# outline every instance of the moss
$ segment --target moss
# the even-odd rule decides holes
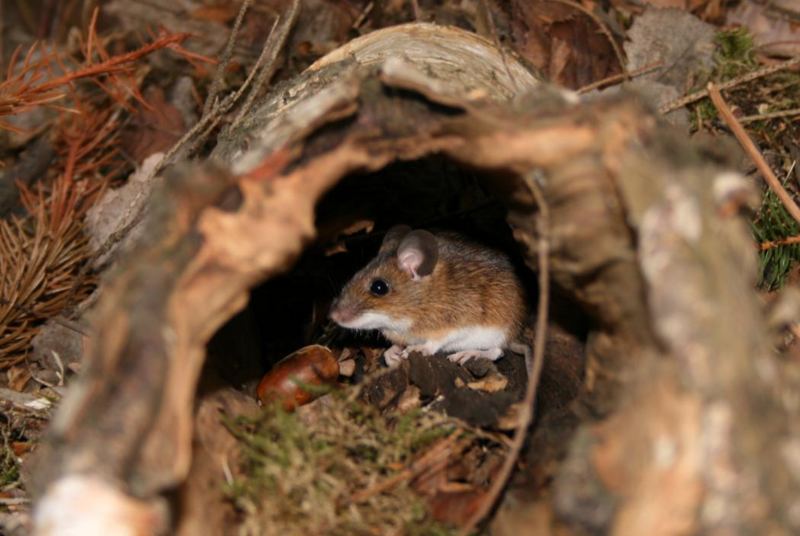
[[[437,441],[454,433],[463,434],[453,420],[441,415],[420,410],[393,417],[382,416],[376,409],[334,392],[315,406],[315,417],[306,422],[296,414],[290,414],[275,406],[268,407],[258,419],[239,418],[228,422],[228,426],[240,442],[242,449],[241,469],[246,478],[236,480],[228,486],[228,494],[244,515],[243,530],[244,534],[313,534],[348,535],[397,533],[415,535],[446,535],[452,531],[432,520],[424,503],[402,479],[395,485],[356,504],[351,500],[354,495],[367,489],[407,468],[428,447]]]
[[[752,223],[752,228],[755,239],[760,243],[767,241],[776,240],[800,234],[800,225],[790,216],[777,197],[772,191],[768,190],[765,195],[758,214]],[[760,270],[759,285],[766,290],[773,290],[783,285],[790,270],[800,259],[800,245],[785,245],[776,247],[760,252]]]
[[[800,74],[790,71],[781,71],[736,86],[725,91],[725,98],[740,117],[756,115],[800,107]],[[715,67],[706,79],[722,83],[761,68],[756,56],[753,38],[744,27],[717,32],[716,37]],[[752,139],[765,153],[771,153],[772,162],[790,162],[795,159],[791,152],[791,146],[795,145],[798,131],[794,118],[786,117],[747,122],[744,126]],[[765,188],[762,205],[751,222],[751,226],[754,237],[758,242],[773,241],[800,234],[800,229],[773,193]],[[800,245],[786,245],[760,252],[760,268],[759,287],[773,291],[784,283],[789,272],[800,259]],[[695,120],[694,129],[705,128],[714,132],[722,126],[715,108],[708,97],[693,104],[691,117]],[[707,81],[703,80],[695,89],[700,89]],[[790,187],[790,195],[797,195]]]
[[[735,29],[719,31],[715,36],[716,50],[714,56],[714,66],[713,70],[700,78],[694,89],[696,91],[702,89],[709,80],[718,83],[727,81],[758,68],[758,64],[754,52],[754,43],[752,37],[744,27]],[[717,119],[717,112],[710,99],[704,98],[696,103],[693,107],[695,122],[698,118],[703,122]],[[693,129],[697,129],[701,125],[694,123]]]
[[[11,445],[12,441],[18,435],[10,422],[3,422],[0,425],[0,491],[4,491],[5,489],[18,486],[21,478],[19,462],[17,457],[13,451]]]
[[[758,67],[754,51],[755,47],[753,39],[745,27],[719,31],[714,38],[717,48],[715,59],[716,68],[714,78],[719,81],[725,81],[751,71]]]
[[[3,453],[3,461],[0,465],[0,488],[4,488],[15,484],[19,481],[20,477],[19,467],[14,458],[13,454],[10,451]]]

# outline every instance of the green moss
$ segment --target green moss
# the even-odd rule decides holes
[[[243,534],[305,534],[348,535],[396,533],[432,536],[450,534],[450,530],[432,521],[424,503],[402,479],[388,489],[369,494],[364,501],[353,502],[352,497],[407,468],[431,444],[453,433],[464,434],[450,418],[432,412],[416,411],[392,418],[383,415],[375,409],[334,392],[315,407],[315,417],[307,422],[296,414],[290,414],[275,406],[268,407],[257,419],[236,418],[226,424],[239,441],[242,449],[241,469],[246,478],[236,480],[228,486],[229,496],[244,514]]]
[[[758,66],[754,51],[754,40],[745,27],[736,29],[719,31],[715,37],[717,48],[715,59],[716,66],[713,78],[718,81],[725,81],[751,71]]]
[[[777,197],[772,191],[768,190],[764,196],[763,202],[758,214],[751,224],[755,239],[760,243],[784,238],[800,234],[800,225],[790,216]],[[790,270],[800,259],[800,245],[785,245],[776,247],[760,252],[760,276],[759,285],[766,290],[773,290],[783,285]]]
[[[694,90],[701,90],[709,80],[720,84],[755,69],[759,66],[754,53],[754,43],[752,37],[745,28],[738,28],[718,32],[715,36],[716,51],[714,55],[715,65],[713,70],[705,76],[701,76]],[[694,112],[692,116],[695,122],[698,118],[704,122],[714,120],[718,117],[716,109],[708,98],[704,98],[696,103],[692,108]],[[700,128],[698,124],[693,124],[694,129]]]
[[[10,449],[2,454],[3,459],[0,465],[0,489],[1,489],[14,484],[19,481],[20,477],[19,466]]]
[[[726,91],[725,98],[741,117],[798,107],[800,100],[800,75],[790,70],[771,74],[751,82],[742,83]],[[756,58],[753,38],[744,27],[717,32],[715,40],[717,46],[714,69],[707,79],[722,83],[758,69],[760,65]],[[759,243],[778,240],[800,234],[800,228],[769,189],[765,189],[762,205],[751,223],[753,235]],[[795,143],[797,133],[791,119],[779,120],[750,121],[744,125],[756,145],[789,159],[788,147]],[[800,259],[800,245],[787,245],[773,248],[760,252],[760,269],[759,286],[766,290],[772,290],[782,286],[791,269]],[[706,98],[693,105],[691,117],[696,121],[694,128],[715,128],[720,125],[717,112],[710,99]]]
[[[0,491],[5,489],[18,483],[20,479],[20,473],[18,460],[11,447],[12,440],[16,437],[15,431],[10,423],[2,423],[0,426]]]

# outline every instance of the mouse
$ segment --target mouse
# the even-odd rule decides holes
[[[501,252],[474,242],[454,232],[433,232],[404,225],[397,225],[388,230],[376,256],[347,282],[331,306],[329,317],[341,327],[354,330],[378,330],[393,344],[383,355],[388,367],[394,367],[414,352],[430,355],[444,353],[452,361],[462,365],[474,358],[498,359],[516,344],[522,330],[527,311],[525,291],[508,256]]]

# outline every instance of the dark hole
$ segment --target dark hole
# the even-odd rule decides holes
[[[506,220],[507,204],[495,193],[509,190],[514,177],[482,173],[461,167],[443,157],[433,156],[415,161],[394,163],[378,172],[350,175],[342,179],[317,205],[318,240],[307,248],[291,270],[253,289],[248,309],[230,321],[211,341],[208,366],[228,382],[252,390],[262,374],[283,357],[306,345],[322,341],[337,347],[352,345],[389,346],[377,333],[333,329],[327,318],[328,308],[348,279],[375,256],[386,230],[395,224],[404,223],[416,228],[456,231],[476,241],[506,252],[512,259],[526,288],[531,310],[536,310],[536,274],[527,267]],[[576,394],[582,367],[582,357],[574,357],[581,362],[566,363],[551,359],[548,365],[553,377],[551,395],[558,405]],[[582,341],[586,333],[586,322],[581,313],[556,291],[553,300],[552,315],[568,333]],[[547,394],[548,372],[547,368],[539,390]],[[565,379],[565,373],[576,378]]]

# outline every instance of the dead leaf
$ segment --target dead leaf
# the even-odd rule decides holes
[[[675,88],[678,92],[683,93],[694,84],[696,73],[709,71],[713,67],[714,40],[717,29],[686,12],[673,9],[647,9],[643,15],[637,18],[628,33],[629,40],[624,47],[628,57],[628,72],[656,64],[661,62],[661,68],[642,76],[637,80],[647,80]]]
[[[571,6],[552,0],[516,0],[511,7],[511,28],[516,51],[536,66],[546,72],[550,80],[566,87],[577,88],[620,72],[620,65],[607,36],[599,30],[597,21]]]
[[[160,183],[160,177],[152,174],[153,168],[158,165],[163,155],[155,154],[147,158],[137,170],[129,176],[125,185],[114,190],[107,190],[102,198],[91,207],[87,213],[86,220],[86,226],[89,236],[90,249],[97,254],[104,245],[116,231],[132,223],[139,213],[146,210],[147,202],[153,189]],[[143,226],[139,224],[134,226],[124,239],[112,249],[96,259],[97,266],[102,265],[117,249],[135,241],[140,237],[143,231]]]
[[[356,363],[354,359],[339,360],[339,373],[341,376],[350,377],[355,373],[356,367]]]
[[[193,458],[190,470],[186,480],[177,492],[181,505],[181,514],[172,533],[178,536],[190,536],[200,534],[226,534],[226,530],[235,525],[236,514],[232,502],[226,500],[223,484],[223,475],[238,479],[243,478],[242,468],[237,462],[240,445],[226,427],[221,416],[257,416],[261,411],[251,396],[229,387],[218,390],[199,401],[194,420]]]
[[[498,419],[494,426],[497,429],[501,431],[513,431],[518,427],[521,415],[522,403],[516,403],[509,406],[505,413]]]
[[[420,389],[413,385],[409,385],[407,389],[404,390],[397,403],[396,410],[400,413],[405,413],[411,410],[421,407]]]
[[[732,25],[740,25],[747,28],[752,36],[756,45],[762,47],[762,51],[769,55],[793,56],[800,53],[800,20],[794,20],[786,16],[781,16],[781,11],[788,8],[780,8],[776,3],[765,5],[759,4],[748,0],[729,12],[725,24]],[[800,7],[793,1],[795,13],[800,18]]]
[[[19,392],[22,392],[32,376],[28,366],[12,366],[7,370],[6,374],[9,388]]]
[[[486,495],[486,490],[474,490],[465,492],[445,492],[439,493],[428,500],[428,506],[434,519],[440,522],[456,526],[461,526],[475,513],[482,503]]]
[[[466,383],[469,388],[486,392],[496,392],[504,390],[508,384],[508,379],[504,376],[498,373],[494,373],[478,380]]]
[[[202,6],[191,11],[191,18],[214,22],[226,23],[232,20],[236,15],[238,11],[238,6],[232,3],[228,5]]]
[[[673,8],[685,10],[688,6],[686,0],[644,0],[644,3],[653,7],[660,8]]]
[[[15,441],[11,443],[11,448],[15,456],[20,457],[25,454],[29,452],[32,448],[32,443],[25,441]]]
[[[122,133],[122,146],[126,153],[132,157],[137,164],[143,162],[145,158],[155,153],[169,150],[183,134],[185,130],[182,114],[166,100],[164,92],[159,86],[151,85],[144,92],[144,97],[148,107],[137,104],[137,113],[131,126]]]

